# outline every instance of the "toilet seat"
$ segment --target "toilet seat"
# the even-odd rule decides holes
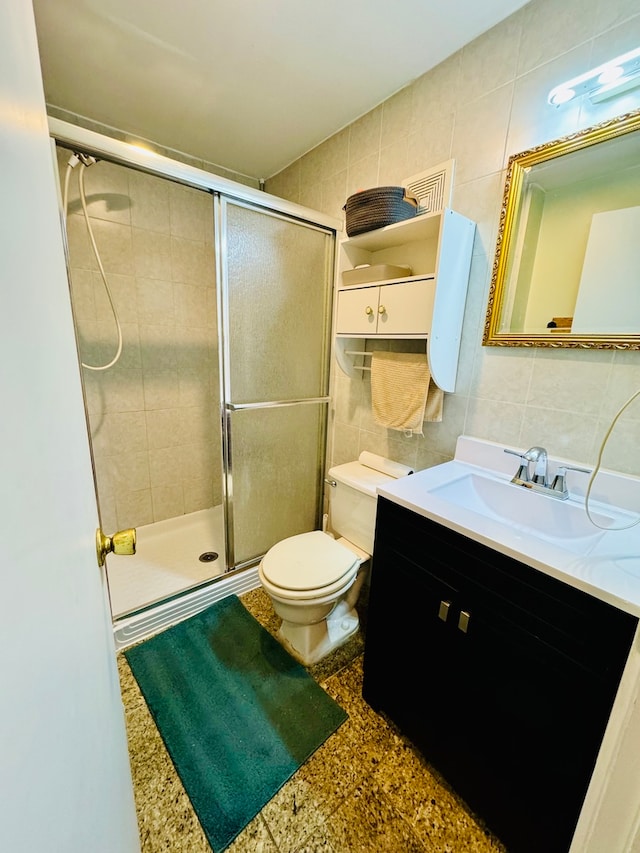
[[[307,600],[340,592],[343,588],[347,588],[354,580],[361,562],[359,556],[349,549],[321,531],[314,531],[283,539],[272,547],[263,558],[259,570],[260,578],[268,592],[270,587],[276,595],[289,600]]]

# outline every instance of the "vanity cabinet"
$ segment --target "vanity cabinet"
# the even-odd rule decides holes
[[[379,496],[364,661],[363,697],[376,710],[385,713],[410,739],[512,853],[564,853],[568,852],[637,625],[637,618],[393,502]]]
[[[439,212],[422,215],[340,241],[338,257],[338,288],[335,313],[336,353],[339,365],[347,375],[354,376],[348,350],[358,350],[357,338],[425,339],[431,374],[437,385],[445,391],[454,392],[462,326],[476,223],[446,207]],[[353,285],[342,284],[342,272],[366,264],[374,266],[383,264],[409,266],[413,274],[404,278]]]

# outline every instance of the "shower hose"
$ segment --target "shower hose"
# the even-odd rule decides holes
[[[97,366],[81,362],[82,366],[87,369],[97,371],[107,370],[115,365],[118,361],[122,352],[123,341],[121,326],[95,239],[92,228],[87,208],[84,181],[84,174],[87,166],[95,164],[97,160],[93,157],[87,155],[73,153],[68,162],[65,174],[63,197],[63,210],[66,224],[68,216],[68,193],[70,177],[75,167],[79,165],[78,178],[79,194],[85,221],[89,237],[116,324],[118,339],[117,351],[112,360],[106,364]]]

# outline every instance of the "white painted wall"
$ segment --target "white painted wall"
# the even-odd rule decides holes
[[[104,574],[97,567],[94,542],[98,520],[57,204],[52,155],[50,147],[31,4],[20,0],[5,0],[0,6],[0,409],[0,629],[2,696],[0,703],[0,849],[12,853],[136,853],[139,845],[125,732]]]

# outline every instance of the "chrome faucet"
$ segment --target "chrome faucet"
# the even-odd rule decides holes
[[[547,474],[548,462],[548,455],[545,448],[538,446],[534,446],[523,455],[523,459],[530,463],[534,463],[534,472],[532,477],[530,478],[531,482],[544,486],[548,486]]]
[[[591,473],[590,469],[565,464],[559,466],[551,484],[548,477],[548,455],[545,447],[535,446],[523,453],[507,449],[503,452],[520,457],[520,464],[516,473],[510,482],[517,485],[563,500],[568,499],[569,495],[566,483],[566,473],[569,469],[585,473]],[[533,463],[533,476],[529,469]]]

